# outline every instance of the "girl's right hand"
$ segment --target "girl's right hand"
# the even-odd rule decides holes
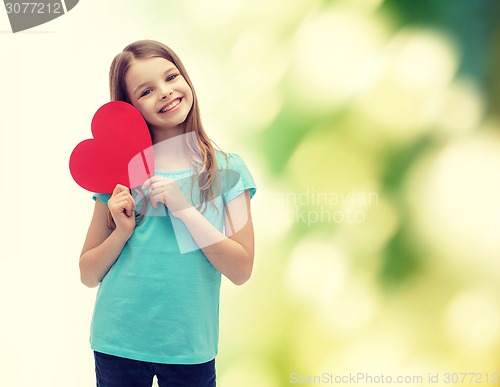
[[[108,202],[108,206],[116,226],[116,231],[123,234],[128,240],[132,234],[135,227],[135,215],[134,211],[135,205],[134,199],[130,193],[129,188],[123,185],[117,184]]]

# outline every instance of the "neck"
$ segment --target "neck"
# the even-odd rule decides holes
[[[170,137],[166,138],[162,141],[155,141],[154,144],[155,163],[158,167],[158,169],[167,171],[172,170],[182,169],[190,165],[192,157],[190,154],[190,149],[188,145],[196,142],[196,132],[190,132],[188,133],[183,133]]]
[[[165,129],[161,130],[155,129],[150,131],[152,139],[152,143],[155,145],[161,143],[166,140],[172,139],[178,137],[182,134],[184,133],[184,128],[180,125],[173,128]]]

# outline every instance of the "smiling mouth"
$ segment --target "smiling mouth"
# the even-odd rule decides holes
[[[167,105],[162,108],[159,112],[160,113],[165,113],[173,109],[181,103],[182,98],[177,98]]]

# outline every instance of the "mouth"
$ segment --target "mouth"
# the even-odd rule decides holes
[[[167,113],[175,109],[181,103],[182,99],[183,98],[177,98],[175,99],[167,104],[168,105],[163,106],[162,109],[160,109],[158,113],[162,114]]]

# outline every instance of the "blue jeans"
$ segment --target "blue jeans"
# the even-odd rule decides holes
[[[160,387],[216,387],[216,382],[215,359],[205,363],[189,365],[165,364],[153,363],[118,357],[94,351],[96,377],[97,387],[151,387],[155,374],[158,379],[158,383]]]

